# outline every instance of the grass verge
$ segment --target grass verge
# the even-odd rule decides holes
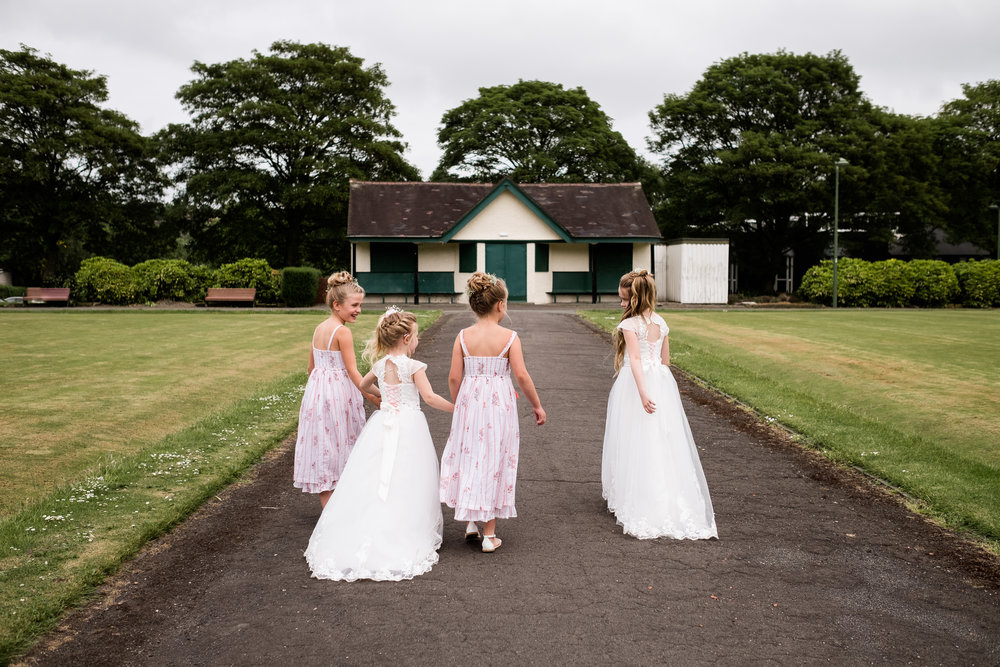
[[[839,463],[858,467],[918,499],[914,508],[953,528],[973,534],[995,552],[1000,551],[1000,419],[1000,312],[955,310],[841,311],[686,311],[665,313],[670,332],[671,363],[709,385],[745,403],[769,422],[778,423],[796,432],[801,443],[819,450]],[[586,311],[579,314],[611,332],[621,315],[617,311]]]
[[[0,319],[0,339],[16,341],[10,358],[14,367],[31,367],[24,357],[47,355],[45,336],[90,340],[116,335],[138,348],[151,350],[146,361],[160,379],[143,390],[121,378],[136,371],[133,361],[114,361],[114,344],[88,350],[65,344],[60,350],[89,380],[92,391],[137,393],[128,403],[143,411],[154,401],[174,415],[173,430],[163,435],[167,422],[147,423],[152,438],[140,429],[125,441],[87,447],[65,469],[73,472],[62,484],[50,483],[27,498],[15,499],[7,505],[14,508],[0,518],[0,664],[6,664],[56,624],[66,610],[82,602],[102,580],[150,540],[163,535],[221,489],[244,474],[267,452],[295,431],[305,378],[305,353],[312,328],[323,314],[221,314],[221,320],[206,313],[158,313],[153,321],[129,313],[107,312],[77,317],[45,313],[34,317],[50,318],[43,337],[35,325],[12,328],[29,320]],[[261,348],[293,352],[257,355],[257,365],[242,366],[242,382],[225,379],[226,387],[220,390],[217,377],[203,368],[205,344],[148,347],[136,342],[151,327],[159,332],[217,334],[217,349],[228,349],[227,341],[241,329],[270,341]],[[58,355],[46,357],[46,373],[35,380],[37,420],[45,418],[45,396],[59,394],[66,371]],[[179,383],[198,396],[216,392],[210,407],[185,410],[157,395],[159,383]],[[4,488],[13,488],[12,478],[38,464],[34,453],[8,457],[11,464],[0,473]],[[46,430],[52,448],[71,450],[79,426],[69,419],[70,428]],[[358,355],[377,318],[369,314],[353,326]],[[111,419],[105,414],[95,417],[116,434],[124,422],[137,419],[134,411],[121,410]],[[417,314],[422,329],[431,324],[441,313],[426,310]],[[30,412],[22,416],[26,430],[33,426]],[[18,430],[5,423],[9,434]],[[85,408],[77,417],[86,420]]]

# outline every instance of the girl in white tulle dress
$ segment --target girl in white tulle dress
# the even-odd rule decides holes
[[[609,508],[626,533],[641,539],[664,537],[679,539],[706,539],[718,536],[709,490],[676,383],[669,368],[668,326],[655,311],[655,284],[649,272],[641,270],[628,273],[620,281],[619,293],[624,313],[615,333],[617,377],[609,396],[602,459],[602,489]]]
[[[346,464],[358,436],[365,424],[364,396],[358,387],[362,379],[356,364],[352,333],[346,325],[355,321],[359,314],[365,292],[350,273],[341,271],[328,278],[327,304],[331,310],[330,316],[315,329],[311,345],[308,367],[309,375],[300,408],[293,476],[294,486],[304,492],[318,494],[322,505],[326,504]],[[367,398],[377,404],[378,396],[368,393]]]
[[[379,319],[373,340],[366,351],[367,358],[379,357],[361,383],[362,390],[370,390],[377,380],[381,393],[381,404],[362,431],[335,490],[318,521],[304,554],[314,578],[351,581],[362,579],[398,581],[427,573],[437,561],[442,537],[443,518],[438,493],[438,462],[428,427],[420,405],[420,396],[431,406],[450,413],[455,406],[433,391],[425,373],[426,365],[409,357],[418,345],[417,323],[414,314],[391,308]]]

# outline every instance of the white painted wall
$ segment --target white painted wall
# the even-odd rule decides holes
[[[554,243],[549,246],[549,271],[589,271],[589,245],[585,243],[574,244],[560,243]]]
[[[717,303],[728,303],[728,280],[729,246],[727,240],[709,239],[694,239],[683,241],[665,246],[666,277],[664,295],[667,301],[704,304]]]
[[[431,243],[422,243],[417,246],[418,271],[447,271],[454,272],[458,270],[459,255],[457,245],[453,244]]]
[[[562,240],[555,231],[541,220],[512,193],[504,191],[485,208],[462,228],[451,240],[455,241],[557,241]]]
[[[371,272],[371,262],[370,243],[364,242],[355,243],[355,251],[356,263],[354,269],[354,273],[367,272]]]

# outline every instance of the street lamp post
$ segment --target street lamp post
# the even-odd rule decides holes
[[[833,242],[833,271],[832,304],[833,308],[837,308],[838,302],[838,266],[839,252],[838,241],[839,219],[839,174],[841,166],[849,164],[847,160],[843,158],[839,158],[835,163],[835,190],[834,213]]]
[[[988,206],[992,210],[997,210],[998,214],[997,240],[997,259],[1000,260],[1000,205],[995,203]]]

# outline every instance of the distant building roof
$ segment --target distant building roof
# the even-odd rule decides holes
[[[446,239],[450,230],[463,222],[485,200],[504,190],[510,191],[531,207],[537,209],[564,232],[561,236],[580,241],[606,239],[659,240],[661,236],[640,184],[515,184],[507,178],[496,184],[411,182],[383,182],[351,181],[348,220],[348,238],[380,238]]]

